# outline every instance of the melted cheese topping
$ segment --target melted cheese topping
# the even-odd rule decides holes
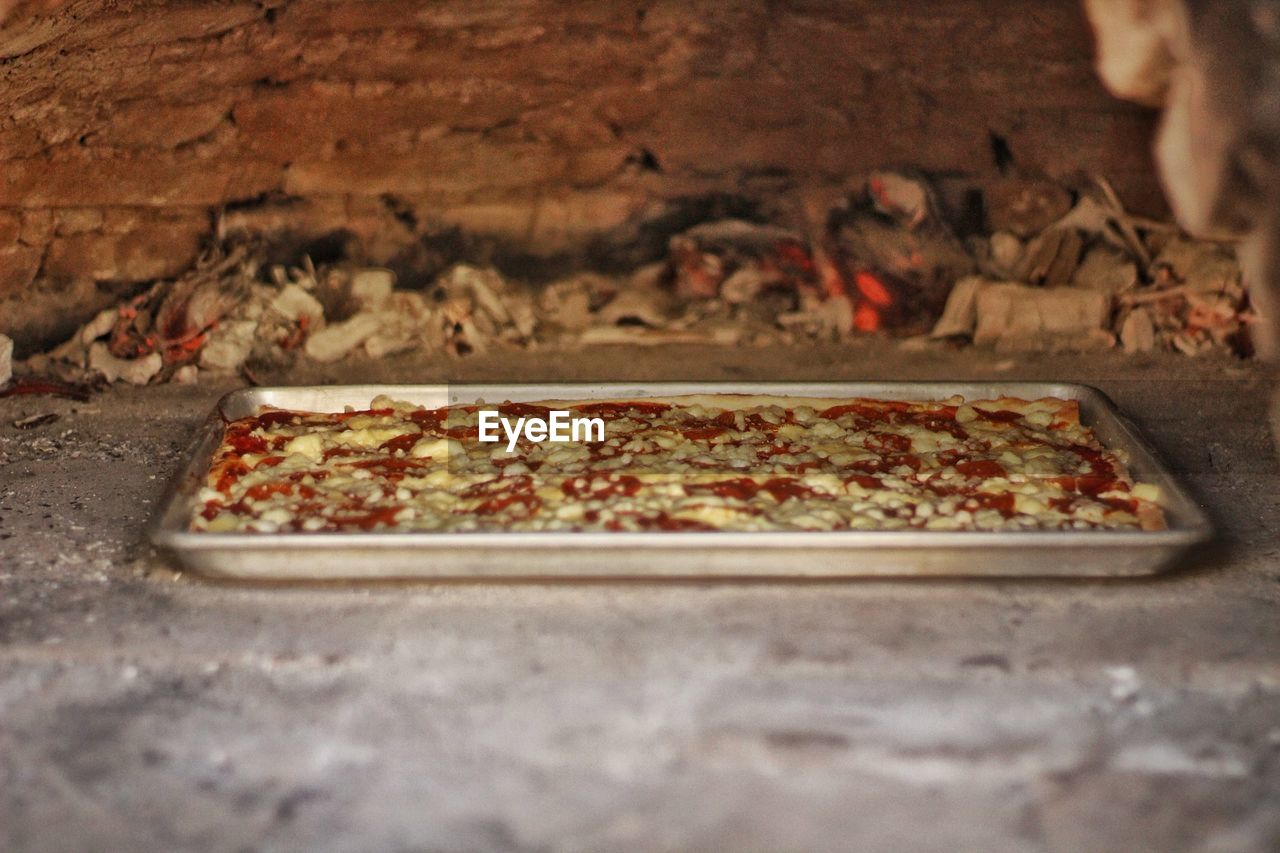
[[[1164,526],[1156,487],[1132,483],[1118,454],[1102,447],[1079,419],[1074,402],[1051,399],[921,403],[869,400],[807,400],[793,406],[748,398],[738,405],[730,398],[553,404],[556,408],[606,420],[605,441],[581,443],[518,443],[514,451],[478,440],[477,406],[428,410],[380,397],[366,410],[335,414],[269,410],[228,424],[191,524],[192,530],[249,532],[387,530],[403,531],[762,530],[1009,530],[1150,529]],[[549,416],[547,405],[507,403],[496,407],[505,417]]]

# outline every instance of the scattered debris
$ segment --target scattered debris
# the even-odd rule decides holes
[[[978,290],[989,281],[979,276],[968,276],[957,281],[951,292],[942,315],[930,333],[930,337],[940,338],[964,335],[972,337],[977,321],[976,306]]]
[[[248,359],[256,342],[259,324],[255,319],[224,322],[211,332],[210,336],[201,352],[198,364],[201,368],[217,371],[234,371]]]
[[[1103,176],[1095,176],[1095,183],[1101,191],[1108,208],[1113,217],[1115,226],[1121,234],[1128,248],[1145,268],[1151,265],[1151,258],[1147,249],[1110,183]]]
[[[100,374],[108,383],[122,381],[136,385],[145,385],[164,367],[164,359],[160,352],[154,351],[136,358],[127,359],[115,356],[107,343],[96,341],[90,345],[87,360],[88,368]]]
[[[17,366],[24,377],[12,378],[12,342],[0,334],[0,393],[85,393],[86,382],[196,382],[202,375],[235,373],[257,384],[255,369],[286,367],[301,358],[329,364],[354,355],[377,358],[420,349],[460,357],[493,349],[691,343],[740,346],[818,340],[839,341],[867,332],[895,336],[914,349],[940,338],[1009,350],[1089,350],[1119,345],[1130,354],[1166,349],[1193,355],[1213,351],[1248,354],[1252,312],[1233,249],[1227,243],[1192,239],[1172,225],[1131,216],[1103,178],[1075,190],[1040,176],[1008,175],[989,187],[983,200],[990,232],[957,238],[926,175],[907,171],[872,171],[845,197],[804,195],[790,227],[736,219],[706,221],[670,238],[666,258],[621,277],[584,272],[540,286],[510,279],[494,268],[456,263],[420,289],[399,289],[392,270],[343,264],[262,267],[263,246],[231,241],[207,251],[191,271],[98,314],[64,343]]]
[[[989,188],[985,197],[988,225],[992,232],[1004,231],[1024,239],[1034,237],[1067,214],[1073,204],[1070,192],[1059,183],[1048,178],[1031,176],[1015,176],[998,181]]]
[[[326,363],[337,361],[361,345],[380,330],[380,319],[372,313],[361,313],[341,323],[330,325],[308,337],[305,344],[305,354],[317,362]]]
[[[0,389],[0,397],[35,395],[47,395],[63,397],[87,403],[96,387],[91,383],[69,383],[51,379],[36,377],[14,377],[8,385]]]
[[[1218,244],[1196,241],[1183,237],[1173,237],[1163,247],[1153,262],[1155,268],[1166,270],[1178,281],[1186,283],[1190,291],[1198,293],[1229,293],[1233,295],[1241,288],[1241,272],[1233,252]]]
[[[325,319],[324,307],[315,296],[300,284],[291,282],[284,285],[269,303],[269,309],[277,319],[285,323],[301,325],[304,329],[309,328],[314,330],[322,327]]]
[[[37,428],[54,422],[58,420],[60,416],[56,413],[44,413],[18,419],[12,422],[14,427],[21,430],[28,430]]]
[[[597,326],[589,329],[580,336],[579,342],[584,345],[611,345],[618,344],[652,346],[691,344],[735,345],[742,339],[742,331],[731,327],[722,327],[706,331],[652,329],[635,326]]]
[[[1024,249],[1022,240],[1012,233],[1004,231],[996,231],[989,239],[988,261],[996,275],[1011,276],[1022,260]]]
[[[407,291],[398,291],[391,294],[381,305],[381,309],[374,315],[381,321],[378,331],[364,341],[365,354],[373,358],[379,358],[411,350],[420,345],[424,340],[433,315],[420,293]]]
[[[6,386],[12,377],[12,357],[14,345],[13,340],[4,334],[0,334],[0,388]]]
[[[797,233],[777,226],[760,224],[734,219],[726,219],[698,225],[671,239],[669,249],[676,297],[687,299],[701,299],[718,297],[723,282],[736,272],[745,268],[755,268],[778,273],[782,276],[808,278],[812,276],[812,260],[807,242]]]
[[[528,344],[533,337],[537,324],[537,319],[533,296],[527,288],[517,288],[496,270],[458,264],[446,272],[437,283],[446,297],[447,329],[456,325],[466,331],[466,343],[472,351],[483,351],[492,343]]]
[[[1030,241],[1020,262],[1015,269],[1015,278],[1028,284],[1055,287],[1067,285],[1075,274],[1084,246],[1084,241],[1080,232],[1074,228],[1060,227],[1051,227]]]
[[[551,283],[544,287],[536,303],[547,327],[565,332],[576,332],[585,329],[594,322],[593,311],[606,301],[613,298],[620,289],[620,283],[613,279],[593,273],[585,273]]]
[[[1137,307],[1127,313],[1120,325],[1119,337],[1124,351],[1130,354],[1148,352],[1154,349],[1156,345],[1155,327],[1150,314],[1145,308]]]
[[[1137,265],[1124,252],[1104,243],[1099,243],[1087,252],[1072,277],[1071,284],[1077,287],[1104,292],[1112,296],[1127,292],[1136,287],[1138,283]]]
[[[872,172],[867,179],[867,191],[877,212],[892,219],[908,230],[914,230],[928,219],[937,217],[937,206],[927,180],[921,176],[881,170]]]
[[[193,384],[198,380],[199,372],[199,368],[193,364],[188,364],[180,367],[172,374],[171,381],[176,384]]]
[[[975,345],[993,345],[997,351],[1085,351],[1108,348],[1114,344],[1114,336],[1105,328],[1110,312],[1109,299],[1102,293],[1067,287],[1039,288],[1004,282],[983,282],[976,286],[974,301],[975,324],[972,335]]]
[[[1167,223],[1154,223],[1128,214],[1105,179],[1095,179],[1095,187],[1087,188],[1068,212],[1037,233],[1015,232],[1030,238],[1024,247],[1012,231],[992,234],[983,268],[993,273],[990,280],[958,279],[931,337],[971,336],[974,342],[1004,349],[1094,349],[1119,344],[1129,354],[1164,349],[1192,355],[1213,351],[1249,354],[1248,327],[1253,318],[1234,252],[1220,241],[1192,240]],[[993,287],[1001,279],[1016,286],[1042,286],[1041,297],[1034,288],[1013,289]]]
[[[100,370],[109,382],[119,378],[142,385],[165,366],[186,364],[194,360],[206,340],[208,331],[234,306],[241,302],[256,271],[256,261],[250,257],[250,246],[240,244],[223,253],[210,253],[203,256],[191,272],[172,283],[161,282],[117,310],[106,344],[107,353],[116,360],[146,359],[148,367],[131,370],[97,355],[97,364],[88,365],[94,369],[105,366]],[[82,343],[89,345],[91,357],[95,349],[90,338],[82,337]],[[149,371],[150,365],[156,362],[152,355],[159,356],[159,366]],[[136,379],[144,373],[148,374],[141,382]],[[101,313],[97,321],[105,322]]]
[[[846,295],[837,293],[825,299],[806,298],[802,300],[801,310],[784,314],[778,316],[777,322],[788,330],[799,332],[809,337],[821,340],[837,340],[851,333],[855,327],[856,317],[856,310]]]
[[[395,274],[388,269],[370,268],[357,271],[350,276],[350,292],[366,311],[378,311],[387,307],[392,298],[395,282]]]
[[[667,292],[654,288],[625,288],[619,290],[602,306],[595,312],[600,322],[607,326],[646,326],[652,328],[665,328],[676,318],[676,301]]]

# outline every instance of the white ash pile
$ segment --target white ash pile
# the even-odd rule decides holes
[[[666,258],[619,277],[586,272],[539,286],[509,279],[493,269],[457,263],[420,290],[398,289],[392,271],[341,264],[262,267],[263,247],[246,241],[218,247],[175,282],[161,282],[123,305],[103,311],[56,349],[28,360],[19,370],[71,382],[102,379],[136,384],[194,381],[201,372],[241,372],[252,382],[254,370],[418,351],[460,357],[501,348],[571,348],[603,344],[660,345],[676,343],[750,345],[844,339],[869,332],[908,338],[911,346],[951,346],[964,341],[1005,351],[1174,350],[1191,355],[1212,351],[1248,354],[1251,311],[1233,250],[1227,243],[1191,239],[1171,225],[1130,216],[1104,181],[1074,194],[1048,179],[1011,178],[990,190],[984,200],[989,233],[957,237],[930,182],[916,173],[876,171],[829,204],[805,201],[789,226],[732,219],[704,222],[670,238]]]
[[[356,356],[375,358],[416,350],[460,358],[498,348],[572,348],[584,345],[619,343],[659,344],[678,342],[728,344],[743,341],[746,327],[707,301],[682,299],[669,287],[666,264],[651,265],[626,278],[585,273],[538,287],[510,280],[495,270],[457,263],[422,291],[398,289],[391,270],[340,265],[318,267],[305,257],[298,267],[274,266],[264,272],[248,246],[210,252],[189,274],[173,282],[161,282],[121,306],[103,310],[62,345],[25,361],[25,372],[70,382],[101,381],[139,384],[195,381],[201,373],[243,373],[252,382],[256,371],[290,366],[301,360],[325,364]],[[761,318],[758,333],[777,327]]]
[[[191,273],[174,282],[161,282],[123,306],[104,310],[61,346],[27,360],[26,370],[74,382],[94,378],[138,384],[194,381],[202,371],[223,373],[289,365],[300,359],[329,364],[354,354],[376,358],[420,348],[462,356],[498,344],[524,345],[530,342],[536,323],[533,294],[514,289],[496,272],[458,265],[439,279],[430,293],[395,289],[395,275],[386,269],[339,266],[318,268],[306,258],[298,268],[271,267],[265,281],[260,280],[258,263],[246,246],[205,256]]]

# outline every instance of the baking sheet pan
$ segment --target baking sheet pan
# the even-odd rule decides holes
[[[152,543],[186,569],[214,577],[265,580],[600,578],[822,578],[888,576],[1012,577],[1129,576],[1156,573],[1171,566],[1184,551],[1212,535],[1208,519],[1101,391],[1079,384],[1023,382],[852,382],[842,383],[671,383],[337,386],[249,388],[225,396],[200,431],[150,530]],[[245,534],[188,531],[187,525],[213,453],[221,441],[223,422],[254,414],[260,405],[325,413],[365,407],[380,393],[428,407],[553,399],[637,398],[699,393],[935,400],[958,394],[968,399],[1054,397],[1079,400],[1082,419],[1107,447],[1126,452],[1133,477],[1162,488],[1168,530],[972,532],[968,531],[702,532],[398,532]]]

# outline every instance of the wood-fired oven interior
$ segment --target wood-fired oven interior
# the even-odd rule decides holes
[[[842,343],[943,350],[972,346],[1000,352],[1253,353],[1256,312],[1236,261],[1235,230],[1196,212],[1197,238],[1175,225],[1151,151],[1159,112],[1115,98],[1097,77],[1090,24],[1076,2],[912,3],[890,10],[882,3],[410,3],[297,3],[16,3],[0,25],[4,119],[0,124],[0,305],[22,372],[73,383],[100,379],[145,384],[401,355],[462,359],[495,350],[696,345],[751,347]],[[1152,41],[1161,21],[1114,19],[1129,3],[1092,3],[1107,81],[1122,95],[1160,103],[1170,75]]]
[[[0,850],[1280,850],[1280,477],[1267,293],[1280,292],[1280,3],[1277,0],[0,0]],[[961,542],[952,550],[913,538],[898,568],[966,577],[866,579],[880,541],[764,552],[697,539],[726,578],[670,581],[688,540],[723,530],[659,534],[676,541],[618,545],[569,531],[537,555],[562,581],[531,578],[512,539],[469,552],[432,534],[389,530],[389,514],[348,517],[358,532],[192,532],[185,505],[170,537],[211,551],[246,538],[305,584],[209,582],[151,547],[168,479],[227,432],[219,399],[365,406],[330,386],[399,383],[1037,383],[1116,405],[1110,437],[1132,426],[1186,492],[1168,529],[1083,531],[1092,567],[1107,577],[1022,577],[1081,572],[1066,526]],[[881,475],[977,504],[977,481],[1006,479],[990,443],[963,446],[988,457],[961,477],[957,454],[930,457],[964,489],[912,468],[913,438],[866,428],[841,494],[880,490]],[[451,447],[444,417],[421,413],[370,454],[427,467]],[[1126,580],[1123,549],[1214,528],[1171,572]],[[1106,476],[1041,479],[1074,493],[1111,493],[1120,467],[1076,443],[1031,448]],[[285,462],[263,432],[236,457],[236,476]],[[417,583],[314,583],[325,578],[388,575],[392,555],[419,571]],[[240,508],[294,497],[294,481],[255,484]],[[954,440],[961,404],[932,403],[934,433]],[[749,422],[725,411],[687,442],[735,434]],[[224,507],[195,475],[180,484],[217,520]],[[443,552],[471,575],[426,581]],[[316,495],[317,471],[277,469]],[[790,464],[783,445],[759,445],[767,465]],[[590,583],[556,563],[595,560]],[[984,507],[1003,525],[1015,496]],[[293,441],[327,464],[319,437]]]

